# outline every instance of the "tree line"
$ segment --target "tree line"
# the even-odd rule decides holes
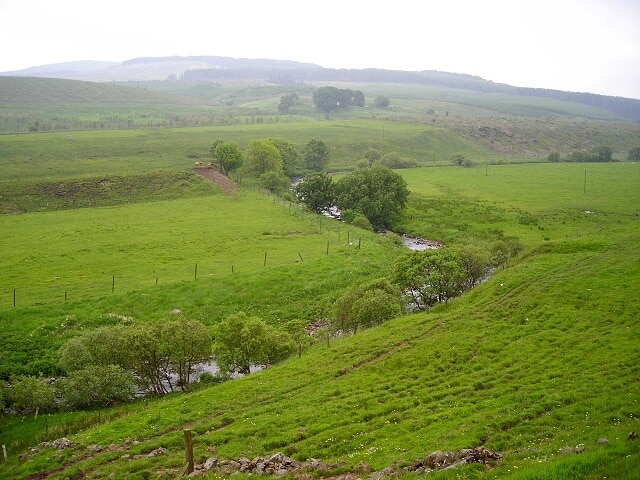
[[[550,153],[547,158],[549,162],[555,163],[564,161],[565,162],[610,162],[614,161],[612,148],[605,145],[600,145],[588,150],[577,150],[570,153],[563,158],[561,154],[557,152]],[[640,147],[635,147],[630,149],[627,156],[627,160],[632,161],[640,161]]]

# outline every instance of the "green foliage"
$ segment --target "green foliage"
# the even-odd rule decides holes
[[[382,158],[383,154],[382,152],[376,149],[369,149],[365,152],[364,157],[364,159],[368,160],[369,166],[373,166],[375,162]]]
[[[132,401],[137,390],[135,382],[130,373],[123,370],[119,365],[91,365],[82,369],[73,371],[65,378],[59,381],[56,387],[59,391],[65,406],[72,409],[80,409],[97,407],[102,408],[112,405]]]
[[[280,356],[280,338],[276,338],[273,330],[258,317],[249,317],[245,312],[239,312],[228,317],[217,325],[214,332],[213,352],[219,367],[223,373],[228,374],[238,373],[243,374],[249,374],[253,365],[263,365]]]
[[[336,301],[334,309],[334,329],[338,330],[355,332],[359,329],[372,327],[403,314],[403,305],[400,299],[400,293],[397,287],[393,285],[386,279],[378,279],[360,286],[354,287]]]
[[[191,382],[198,366],[210,359],[212,351],[212,340],[205,325],[197,321],[183,319],[179,320],[169,321],[160,323],[160,339],[162,346],[162,354],[165,360],[170,366],[170,372],[178,377],[178,385],[182,390],[186,390]]]
[[[300,102],[297,92],[293,92],[285,95],[281,96],[279,105],[278,106],[278,111],[283,114],[289,114],[292,107],[297,106]]]
[[[375,229],[386,229],[390,227],[395,219],[400,215],[406,204],[409,193],[406,183],[402,177],[389,169],[382,167],[373,167],[369,169],[358,170],[346,175],[336,182],[336,203],[341,210],[354,210],[367,217]]]
[[[414,168],[418,166],[417,160],[413,158],[404,158],[400,156],[397,152],[391,152],[386,154],[380,158],[376,161],[375,160],[375,165],[392,169]]]
[[[305,165],[308,170],[314,172],[322,172],[328,164],[330,157],[329,148],[324,141],[316,139],[312,139],[308,141],[303,150],[303,156]]]
[[[461,294],[470,281],[465,270],[460,252],[452,248],[430,249],[422,251],[415,251],[398,258],[392,279],[397,284],[406,292],[415,308],[422,310],[429,308],[439,303],[446,303],[451,299]]]
[[[370,231],[374,231],[373,227],[371,223],[368,218],[362,215],[356,215],[355,217],[351,219],[349,223],[356,227],[360,228],[361,229]]]
[[[243,155],[241,150],[237,144],[233,142],[224,142],[224,141],[217,144],[213,150],[213,157],[217,162],[222,173],[227,175],[231,172],[236,170],[242,166],[243,162]]]
[[[54,409],[55,391],[54,387],[50,385],[48,379],[29,376],[17,376],[11,378],[11,388],[6,391],[8,394],[8,401],[16,411],[25,414],[31,414],[37,412],[44,413]]]
[[[295,187],[296,194],[309,209],[317,213],[321,213],[326,211],[335,204],[335,190],[332,178],[327,173],[317,173],[306,178]]]
[[[364,107],[364,95],[360,90],[341,89],[331,86],[325,86],[317,89],[313,94],[312,100],[315,107],[322,112],[328,113],[353,106]]]
[[[269,171],[260,175],[259,180],[259,184],[264,188],[272,193],[277,194],[281,194],[289,190],[290,184],[290,179],[281,172],[273,171]]]
[[[380,95],[376,96],[373,102],[373,106],[376,108],[385,108],[389,107],[390,103],[390,99],[385,96]]]
[[[640,161],[640,147],[635,147],[631,149],[630,149],[627,156],[627,159],[631,161]]]
[[[552,163],[557,163],[561,161],[561,157],[560,153],[556,152],[553,152],[548,155],[547,160]]]
[[[283,138],[269,138],[270,142],[277,148],[281,155],[283,162],[283,168],[284,174],[288,177],[293,177],[301,173],[301,160],[298,148],[297,146]]]
[[[243,165],[243,173],[252,177],[258,178],[263,174],[271,171],[283,173],[283,160],[280,152],[269,139],[259,139],[251,142],[245,154],[245,159]]]

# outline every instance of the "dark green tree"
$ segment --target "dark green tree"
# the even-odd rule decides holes
[[[373,166],[375,162],[381,158],[382,158],[383,154],[381,151],[374,149],[370,149],[365,152],[364,157],[364,158],[368,160],[369,164],[369,166]]]
[[[334,307],[334,329],[338,330],[355,332],[360,329],[378,325],[392,318],[402,315],[403,311],[400,290],[386,279],[377,279],[367,284],[351,288],[348,292],[336,301]]]
[[[268,359],[268,327],[259,317],[249,317],[245,312],[239,312],[228,317],[216,326],[214,333],[213,353],[220,369],[225,373],[231,373],[250,374],[251,365],[266,364]]]
[[[69,408],[78,409],[98,407],[103,408],[116,404],[129,402],[133,399],[137,390],[134,379],[130,373],[115,365],[92,365],[82,369],[71,372],[68,377],[58,382],[57,388],[61,395],[63,403]]]
[[[307,178],[295,187],[296,194],[307,207],[311,210],[318,213],[326,212],[331,207],[335,204],[335,198],[334,185],[331,177],[325,173],[317,173]]]
[[[560,153],[556,152],[553,152],[549,154],[547,158],[549,162],[553,163],[557,163],[561,161],[561,157]]]
[[[300,153],[298,147],[292,143],[282,138],[269,138],[269,140],[276,148],[280,153],[282,158],[284,175],[290,178],[301,174],[301,162]]]
[[[197,373],[199,365],[209,360],[212,354],[212,339],[205,325],[199,322],[185,319],[165,322],[159,324],[159,333],[162,346],[162,354],[170,366],[170,377],[177,376],[179,389],[186,390],[193,379],[194,374]]]
[[[373,105],[375,108],[387,108],[390,104],[390,100],[388,97],[379,95],[380,96],[376,96],[374,100]]]
[[[277,194],[281,194],[285,192],[289,189],[291,184],[290,179],[281,172],[273,171],[268,171],[259,176],[259,180],[260,186],[261,186],[272,193]]]
[[[357,170],[341,178],[336,184],[336,205],[342,210],[349,210],[358,212],[368,218],[375,229],[389,229],[405,207],[409,194],[406,182],[400,175],[387,168],[375,166],[371,168]]]
[[[306,168],[311,171],[316,172],[320,172],[324,170],[328,164],[330,156],[329,147],[322,140],[316,139],[311,139],[306,144],[303,151],[303,156]]]
[[[631,149],[630,149],[628,153],[627,159],[630,161],[640,161],[640,147],[635,147]]]
[[[597,146],[592,149],[591,152],[595,158],[593,159],[598,162],[611,162],[613,158],[613,149],[608,146],[600,145],[602,146]]]
[[[290,109],[300,103],[299,98],[297,93],[294,92],[281,96],[280,102],[278,106],[278,111],[283,114],[287,114],[290,113]]]

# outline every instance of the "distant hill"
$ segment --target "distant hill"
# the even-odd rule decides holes
[[[14,72],[5,72],[0,74],[24,77],[47,77],[98,82],[118,82],[163,80],[198,82],[250,81],[270,83],[285,86],[318,82],[385,83],[430,85],[484,93],[505,94],[535,98],[544,98],[581,104],[606,110],[619,117],[640,122],[640,100],[579,92],[570,92],[547,89],[518,87],[489,81],[477,76],[436,71],[421,71],[417,72],[379,69],[328,69],[318,65],[287,60],[233,58],[218,56],[172,56],[168,57],[145,57],[128,60],[120,63],[83,61],[40,66]]]

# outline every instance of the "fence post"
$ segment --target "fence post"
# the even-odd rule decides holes
[[[15,309],[16,305],[16,288],[14,288],[13,291],[13,306]]]
[[[115,275],[113,275],[112,278],[112,293],[114,292],[115,286]]]
[[[186,455],[187,470],[186,473],[189,474],[193,472],[194,470],[193,441],[192,434],[192,429],[184,429],[184,435]]]

